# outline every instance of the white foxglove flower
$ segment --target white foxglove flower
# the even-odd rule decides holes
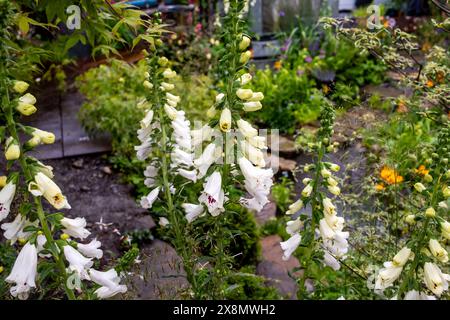
[[[301,193],[303,197],[308,197],[310,196],[313,189],[313,188],[312,184],[307,184],[309,185],[306,185],[304,189],[303,189]]]
[[[196,130],[192,130],[191,133],[192,139],[192,143],[193,147],[195,147],[201,144],[205,141],[210,141],[212,136],[213,129],[209,126],[205,125],[201,128]]]
[[[174,148],[174,149],[171,154],[171,158],[174,165],[177,166],[179,165],[190,166],[193,164],[193,156],[191,153],[184,151],[179,148]]]
[[[426,262],[424,265],[424,276],[425,284],[429,290],[433,292],[436,296],[441,297],[442,293],[448,290],[448,281],[450,280],[450,276],[446,274],[443,274],[439,267],[435,263]]]
[[[445,263],[449,261],[448,254],[448,252],[442,247],[438,241],[434,239],[430,239],[429,242],[429,246],[430,250],[434,257],[436,257],[440,262]]]
[[[252,95],[248,101],[260,101],[264,99],[264,94],[261,92],[253,92]]]
[[[206,174],[210,166],[215,162],[217,158],[216,153],[216,149],[217,149],[215,144],[211,143],[205,149],[202,154],[198,159],[194,160],[194,164],[198,170],[199,171],[198,178],[203,178]]]
[[[295,250],[297,249],[301,241],[301,234],[297,233],[284,242],[280,242],[281,247],[284,252],[282,259],[285,261],[287,261]]]
[[[16,217],[13,222],[9,223],[5,223],[0,226],[4,231],[4,237],[12,242],[10,243],[13,244],[19,239],[27,240],[33,232],[24,232],[23,229],[29,226],[37,226],[38,221],[31,222],[24,216],[19,213]]]
[[[217,93],[215,100],[217,104],[218,104],[223,101],[223,100],[225,96],[225,94],[223,93],[219,93],[218,95]]]
[[[178,173],[183,177],[194,182],[194,184],[197,180],[197,176],[198,174],[196,170],[192,170],[178,169]]]
[[[65,245],[63,248],[64,255],[69,264],[68,270],[75,273],[81,280],[90,280],[89,273],[88,275],[88,270],[92,267],[93,263],[91,258],[87,258],[78,251],[69,245]]]
[[[269,202],[268,198],[273,181],[273,172],[271,168],[267,169],[263,169],[258,167],[253,166],[251,162],[244,157],[240,157],[238,161],[241,171],[244,176],[245,180],[244,180],[246,191],[254,198],[250,199],[241,198],[241,203],[248,208],[252,210],[261,211],[265,204]]]
[[[324,256],[323,260],[324,264],[330,267],[334,270],[336,271],[340,269],[340,262],[326,250],[324,250]]]
[[[408,291],[405,295],[404,300],[436,300],[436,297],[428,295],[427,295],[423,292],[419,292],[415,290],[410,290],[412,291]]]
[[[188,203],[183,203],[182,206],[186,214],[185,216],[188,222],[189,223],[190,223],[200,216],[204,213],[204,209],[203,205],[199,205]]]
[[[266,137],[260,136],[256,136],[248,139],[248,142],[253,146],[256,148],[261,149],[267,149],[267,146]]]
[[[26,93],[26,94],[20,97],[19,100],[21,103],[34,105],[37,101],[35,97],[31,94],[30,93]]]
[[[298,199],[297,201],[290,205],[288,210],[286,211],[286,215],[292,215],[299,211],[299,210],[303,208],[304,203],[303,203],[302,199]]]
[[[332,203],[331,199],[327,198],[324,198],[322,202],[323,204],[324,209],[324,213],[327,215],[335,215],[336,213],[336,206]]]
[[[93,239],[90,243],[86,244],[80,244],[80,242],[77,246],[78,251],[88,258],[92,258],[101,259],[103,256],[103,252],[100,248],[101,246],[101,242],[96,239]]]
[[[253,91],[250,89],[243,89],[241,88],[236,91],[236,95],[241,99],[243,100],[247,100],[251,98],[253,94]]]
[[[148,141],[144,141],[141,145],[137,146],[134,147],[135,150],[137,155],[138,160],[143,161],[147,159],[152,151],[152,141],[150,140],[146,140]]]
[[[448,240],[450,240],[450,222],[446,221],[444,221],[440,223],[441,228],[442,236]]]
[[[168,100],[178,103],[182,100],[181,99],[180,97],[167,92],[166,95],[167,100]]]
[[[144,176],[148,178],[153,178],[157,176],[158,176],[158,174],[159,168],[153,165],[148,165],[145,170],[144,172]]]
[[[175,77],[176,76],[176,72],[170,69],[171,68],[166,68],[168,69],[165,69],[163,73],[163,77],[167,79],[171,79]]]
[[[30,289],[36,287],[35,281],[37,272],[37,250],[34,244],[27,243],[22,249],[17,257],[10,274],[9,273],[8,277],[4,280],[9,283],[15,283],[15,286],[11,287],[10,291],[13,296],[22,299],[27,299],[29,294]]]
[[[403,267],[412,256],[412,251],[408,247],[404,247],[393,257],[392,264],[395,266],[399,266]]]
[[[328,188],[329,191],[333,194],[337,196],[340,195],[340,188],[337,186],[335,186],[329,185]]]
[[[295,220],[288,221],[286,225],[286,232],[291,236],[299,232],[303,227],[303,223],[300,219],[300,217]]]
[[[232,121],[231,112],[228,108],[224,108],[221,113],[220,119],[219,122],[220,129],[224,132],[229,132],[231,129]]]
[[[161,227],[165,227],[169,225],[170,223],[168,219],[164,217],[160,217],[159,220],[159,224]]]
[[[59,210],[62,209],[71,209],[71,208],[65,196],[63,195],[61,190],[56,183],[54,183],[51,179],[41,172],[38,172],[34,178],[34,182],[30,182],[28,189],[34,196],[42,196],[55,208]]]
[[[247,158],[249,160],[255,165],[260,167],[264,167],[265,165],[264,155],[262,151],[255,147],[245,140],[242,140],[240,144],[243,153]]]
[[[254,137],[258,135],[258,130],[252,127],[252,125],[248,122],[242,119],[240,119],[237,121],[237,125],[239,129],[239,130],[243,135],[246,138],[250,138]]]
[[[38,255],[43,258],[48,258],[52,256],[51,253],[45,254],[44,254],[39,253],[45,249],[44,246],[46,244],[47,240],[45,236],[46,235],[41,234],[37,236],[36,241]]]
[[[146,196],[142,197],[140,203],[142,208],[146,209],[150,209],[157,198],[160,191],[160,187],[158,187],[154,189]]]
[[[251,74],[247,73],[245,74],[243,74],[239,79],[239,81],[241,85],[245,85],[249,83],[252,79],[252,78]]]
[[[101,286],[100,288],[95,291],[96,296],[101,299],[105,299],[113,296],[119,293],[124,293],[127,291],[127,287],[124,285],[120,285],[120,278],[117,273],[115,269],[111,269],[105,272],[98,271],[90,268],[89,272],[91,280]]]
[[[376,279],[375,286],[375,290],[380,290],[382,291],[392,286],[395,281],[399,278],[403,269],[403,267],[399,267],[394,265],[390,261],[384,263],[384,268],[381,269],[378,274]]]
[[[164,110],[169,118],[172,120],[175,120],[178,114],[178,111],[172,106],[168,104],[165,104],[164,106]]]
[[[0,192],[0,221],[1,221],[7,217],[10,211],[11,204],[14,198],[16,190],[16,184],[10,181],[10,182],[5,185]]]
[[[261,102],[257,101],[249,101],[251,102],[247,102],[243,103],[243,110],[246,112],[252,112],[260,110],[262,107],[262,106]]]
[[[78,217],[74,219],[72,219],[64,217],[65,218],[62,218],[60,222],[64,228],[63,232],[73,237],[77,238],[82,239],[82,240],[86,238],[90,235],[90,231],[85,228],[87,223],[85,218]]]
[[[170,91],[174,89],[175,87],[175,85],[170,83],[162,82],[160,88],[163,91]]]
[[[153,110],[149,110],[146,114],[144,118],[140,121],[141,128],[145,128],[149,127],[153,119],[154,114]]]
[[[225,211],[223,206],[224,200],[224,192],[222,188],[222,178],[220,173],[216,171],[212,175],[207,178],[204,184],[204,189],[198,200],[200,203],[204,203],[207,208],[209,213],[213,216],[217,216],[221,213]]]

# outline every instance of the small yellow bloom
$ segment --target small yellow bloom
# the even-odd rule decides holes
[[[432,80],[428,80],[426,83],[426,85],[429,89],[430,88],[434,87],[434,82]]]
[[[68,234],[64,233],[62,234],[61,234],[60,238],[63,240],[68,240],[70,237]]]
[[[424,165],[420,165],[418,169],[415,169],[415,172],[423,176],[426,176],[424,175],[429,174],[429,169],[428,171]]]
[[[166,66],[169,61],[166,57],[160,57],[158,60],[158,64],[161,66]]]
[[[243,100],[247,100],[251,99],[253,95],[253,91],[250,89],[238,89],[236,92],[236,94],[239,98]]]
[[[54,208],[58,209],[69,209],[71,208],[66,198],[62,193],[61,189],[49,178],[44,174],[42,172],[38,172],[34,177],[34,181],[29,183],[28,190],[35,196],[43,196]]]
[[[381,179],[385,181],[388,184],[396,184],[400,183],[404,181],[404,178],[400,175],[393,169],[387,166],[384,166],[381,171],[380,174]]]
[[[37,109],[34,105],[30,104],[23,103],[19,102],[16,108],[16,110],[20,112],[22,115],[29,116],[33,114],[37,111]]]
[[[375,188],[377,191],[381,191],[385,190],[385,187],[383,183],[380,183],[376,184]]]
[[[18,242],[20,245],[25,245],[27,242],[27,240],[23,238],[20,238],[19,237]]]
[[[35,128],[32,135],[39,138],[42,143],[47,144],[53,144],[55,141],[55,136],[53,133],[38,129]]]
[[[0,266],[0,274],[4,271],[4,267],[2,266]]]
[[[242,51],[246,49],[247,49],[251,42],[251,40],[248,36],[244,35],[243,35],[242,39],[239,45],[239,49]]]
[[[146,79],[143,83],[144,87],[148,89],[152,89],[153,88],[153,84],[151,83],[147,80]]]
[[[411,215],[407,215],[405,218],[405,222],[411,225],[415,224],[416,223],[415,219],[415,215],[409,214]]]
[[[282,62],[279,60],[275,62],[274,65],[274,69],[276,70],[280,70],[282,67]]]
[[[216,115],[217,111],[213,105],[212,107],[211,107],[207,110],[207,114],[206,112],[208,118],[212,118]]]
[[[262,108],[262,104],[258,101],[253,101],[249,102],[245,102],[243,105],[243,110],[246,112],[251,112],[259,110]]]
[[[252,55],[251,51],[248,50],[246,51],[241,54],[239,62],[243,64],[246,64],[248,62]]]
[[[19,158],[20,158],[20,154],[21,154],[19,145],[11,137],[7,139],[6,144],[7,147],[5,151],[5,156],[6,160],[15,160]]]

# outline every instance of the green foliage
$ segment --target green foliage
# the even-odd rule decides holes
[[[5,279],[8,275],[15,261],[17,253],[15,249],[10,245],[6,243],[0,243],[0,268],[3,272],[0,272],[0,299],[4,299],[9,296],[9,284],[5,282]]]
[[[276,289],[266,285],[265,278],[255,274],[255,267],[251,266],[247,266],[230,275],[225,284],[227,286],[225,290],[225,298],[231,300],[277,300],[281,298]]]
[[[292,203],[292,199],[295,194],[294,191],[294,184],[292,180],[287,177],[281,177],[280,181],[272,187],[272,196],[278,208],[281,212],[285,212],[290,204]]]

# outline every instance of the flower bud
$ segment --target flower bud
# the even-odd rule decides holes
[[[13,90],[18,93],[22,93],[26,91],[28,89],[29,85],[29,84],[23,81],[14,81],[14,83]]]
[[[0,188],[2,188],[6,185],[7,181],[7,176],[0,176]]]
[[[333,172],[338,172],[340,170],[340,166],[336,164],[332,164],[331,163],[330,168]]]
[[[424,180],[429,183],[433,181],[433,177],[429,174],[425,174],[424,176]]]
[[[447,186],[443,188],[443,196],[446,198],[450,198],[450,186]]]
[[[430,207],[431,208],[426,209],[425,214],[426,217],[433,218],[436,216],[436,212],[434,208]]]
[[[405,222],[411,225],[414,225],[416,223],[415,219],[415,215],[409,214],[411,215],[407,215],[405,218]]]
[[[19,102],[16,108],[16,110],[20,112],[21,114],[25,116],[29,116],[33,114],[37,111],[37,109],[34,105],[25,103]]]
[[[37,136],[43,144],[53,144],[55,141],[55,136],[53,133],[38,129],[34,129],[33,133],[32,134],[33,136]]]
[[[143,83],[144,87],[148,89],[153,89],[153,84],[151,83],[147,80],[146,79]]]
[[[444,263],[448,262],[448,252],[442,247],[438,241],[434,239],[430,239],[429,242],[429,246],[430,250],[434,257],[436,257],[440,262]]]
[[[171,120],[175,120],[175,119],[177,116],[177,110],[173,107],[167,104],[165,104],[164,107],[164,109],[167,115]]]
[[[404,266],[408,260],[411,256],[411,249],[410,249],[407,247],[403,247],[393,258],[392,263],[396,266]]]
[[[422,192],[427,189],[426,188],[422,183],[416,183],[414,186],[414,187],[416,190],[417,191],[421,193]]]
[[[242,51],[248,48],[251,42],[251,40],[248,36],[244,35],[243,35],[242,39],[239,45],[239,49]]]
[[[240,57],[239,62],[243,64],[247,63],[251,57],[251,51],[247,50],[248,51],[243,52]]]
[[[264,96],[262,92],[254,92],[250,98],[247,100],[252,101],[260,101],[264,99]]]
[[[170,68],[167,68],[163,73],[164,78],[169,79],[171,79],[175,77],[176,76],[176,72],[171,70]]]
[[[212,118],[216,115],[217,111],[213,105],[212,107],[211,107],[207,110],[207,114],[206,112],[208,118]]]
[[[5,156],[6,160],[15,160],[19,158],[20,156],[20,148],[16,141],[11,137],[7,139],[6,144],[7,147],[5,151]]]
[[[175,88],[174,84],[166,83],[167,82],[162,82],[161,85],[161,89],[164,91],[170,91],[174,89]]]
[[[236,92],[236,94],[239,98],[243,100],[247,100],[251,99],[253,95],[253,91],[250,89],[238,89]]]
[[[169,61],[166,57],[160,57],[158,60],[158,64],[163,67],[166,66]]]
[[[219,93],[218,95],[217,93],[215,100],[217,104],[218,104],[223,101],[223,100],[225,96],[225,94],[223,93]]]
[[[243,110],[246,112],[251,112],[259,110],[262,108],[262,104],[258,101],[250,101],[252,102],[247,102],[243,104]]]
[[[28,93],[26,93],[26,94],[19,98],[19,102],[23,102],[22,103],[34,105],[35,104],[37,100],[36,99],[32,94]]]
[[[239,78],[239,81],[241,85],[245,85],[249,83],[252,79],[252,76],[248,73],[244,74]]]

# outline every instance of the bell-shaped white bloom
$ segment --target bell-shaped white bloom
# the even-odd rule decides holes
[[[299,218],[287,222],[286,227],[286,232],[291,236],[300,231],[303,227],[303,223],[300,219],[300,216]]]
[[[166,95],[167,100],[170,100],[174,102],[178,103],[182,100],[181,99],[180,97],[167,92]]]
[[[246,112],[252,112],[260,110],[262,107],[262,106],[261,102],[257,101],[249,101],[251,102],[247,102],[243,103],[243,110]]]
[[[10,211],[11,204],[14,198],[16,190],[16,184],[11,181],[4,186],[0,192],[0,221],[1,221],[7,217]]]
[[[435,263],[426,262],[424,265],[424,276],[425,284],[429,290],[433,292],[436,296],[441,297],[442,293],[448,290],[448,282],[450,279],[449,275],[443,274],[439,267]]]
[[[297,249],[300,244],[301,240],[301,235],[298,233],[296,233],[287,240],[283,242],[279,242],[281,247],[284,252],[282,259],[285,261],[287,261],[295,250]]]
[[[421,193],[422,192],[426,190],[426,188],[423,184],[419,182],[420,183],[415,183],[414,187],[417,191]]]
[[[44,247],[47,242],[45,235],[41,234],[36,237],[36,239],[37,251],[39,256],[43,258],[49,258],[53,255],[51,253],[45,254],[39,253],[45,249]]]
[[[22,93],[26,91],[28,89],[29,85],[27,82],[16,80],[13,84],[13,90],[18,93]]]
[[[310,196],[313,189],[313,188],[312,184],[307,184],[304,189],[303,189],[301,193],[303,197],[308,197]]]
[[[34,244],[27,243],[22,249],[17,257],[10,274],[9,273],[8,277],[4,280],[9,283],[15,283],[15,285],[11,287],[10,291],[13,296],[22,299],[27,299],[29,294],[30,289],[36,287],[35,281],[37,273],[37,250]]]
[[[186,214],[185,216],[188,222],[189,224],[204,213],[204,209],[203,205],[199,205],[188,203],[183,203],[182,206]]]
[[[198,181],[197,180],[198,173],[196,170],[192,170],[178,169],[178,174],[185,178],[194,182]]]
[[[450,222],[446,221],[444,221],[440,223],[441,228],[442,236],[448,240],[450,240]]]
[[[30,226],[38,226],[38,221],[31,222],[24,216],[19,213],[16,217],[13,222],[9,223],[5,223],[1,225],[1,229],[3,229],[5,238],[11,241],[11,244],[14,244],[18,239],[22,239],[27,240],[32,233],[23,231],[24,228]]]
[[[335,215],[325,215],[325,218],[324,218],[328,226],[334,231],[342,231],[345,221],[343,217],[339,217]]]
[[[247,49],[251,42],[251,40],[248,36],[244,35],[243,35],[240,43],[239,44],[239,49],[242,51],[246,49]]]
[[[210,166],[215,162],[217,158],[216,153],[216,145],[212,143],[205,148],[205,149],[202,154],[198,159],[194,160],[194,164],[197,169],[198,169],[199,173],[198,178],[201,178],[205,176]]]
[[[219,93],[218,95],[217,93],[215,100],[217,104],[218,104],[223,101],[223,100],[225,96],[225,94],[223,93]]]
[[[149,127],[153,119],[154,115],[154,114],[153,110],[148,110],[144,118],[140,121],[141,128],[145,128]]]
[[[252,95],[248,101],[260,101],[264,99],[264,94],[261,92],[253,92]]]
[[[252,79],[252,78],[251,74],[247,73],[245,74],[243,74],[239,79],[239,81],[241,85],[245,85],[249,83]]]
[[[266,137],[260,136],[256,136],[254,137],[248,138],[248,142],[254,147],[260,149],[267,149],[267,146]]]
[[[164,217],[160,217],[159,220],[158,224],[162,227],[166,227],[166,226],[170,225],[170,221],[166,218]]]
[[[323,260],[324,264],[330,267],[334,270],[336,271],[339,270],[341,265],[339,261],[326,250],[324,250],[324,255]]]
[[[164,82],[162,82],[160,88],[161,90],[166,91],[170,91],[174,89],[175,87],[175,85],[170,83]]]
[[[219,124],[220,129],[224,132],[229,132],[231,129],[232,122],[232,118],[230,109],[226,108],[224,108],[221,113]]]
[[[303,199],[298,199],[298,200],[291,204],[286,212],[286,215],[292,215],[299,211],[299,210],[303,208],[304,204],[302,200]]]
[[[405,246],[393,257],[392,264],[395,266],[399,266],[403,267],[412,256],[412,250]]]
[[[254,198],[250,199],[241,198],[241,203],[248,208],[252,210],[261,211],[265,204],[269,202],[268,198],[273,182],[273,172],[271,168],[267,169],[263,169],[258,167],[253,166],[251,162],[244,157],[240,157],[238,161],[241,171],[244,176],[245,180],[244,180],[246,191]]]
[[[251,98],[253,94],[253,91],[250,89],[243,89],[241,88],[236,91],[236,95],[241,99],[243,100],[247,100]]]
[[[207,178],[204,184],[204,189],[198,200],[201,203],[205,204],[207,208],[209,213],[213,216],[217,216],[221,213],[225,211],[223,206],[224,200],[224,192],[222,188],[222,178],[220,173],[216,171],[212,175]]]
[[[65,218],[62,218],[60,222],[64,228],[63,232],[75,238],[83,239],[87,238],[90,234],[90,231],[85,228],[87,223],[85,218],[78,217],[74,219],[72,219],[64,217]]]
[[[326,218],[324,218],[320,220],[319,224],[319,228],[322,239],[333,239],[335,235],[335,233],[334,231],[329,225],[325,219]]]
[[[66,198],[62,193],[61,189],[51,179],[41,172],[38,172],[34,178],[34,182],[29,183],[29,191],[35,196],[42,196],[55,208],[59,210],[62,209],[69,209],[71,208]]]
[[[328,185],[332,186],[336,186],[338,185],[338,181],[332,177],[328,177],[330,178],[327,178],[327,181]]]
[[[103,256],[103,252],[100,248],[101,246],[101,242],[96,239],[93,239],[90,243],[86,244],[80,244],[80,242],[77,246],[78,251],[88,258],[92,258],[101,259]]]
[[[171,123],[173,129],[173,133],[172,137],[175,142],[176,147],[180,148],[192,154],[192,143],[190,127],[190,121],[186,120],[184,111],[179,111],[176,118]],[[190,166],[193,164],[191,163],[188,165]]]
[[[26,94],[20,97],[19,100],[19,101],[23,103],[28,104],[34,105],[37,101],[35,97],[31,94],[30,93],[26,93]]]
[[[153,178],[157,176],[158,174],[159,168],[152,164],[147,166],[144,172],[144,176],[149,178]]]
[[[434,257],[436,257],[440,262],[444,263],[448,262],[449,258],[448,257],[448,252],[442,247],[438,241],[434,239],[430,239],[429,244],[429,246],[430,250]]]
[[[327,215],[335,215],[336,213],[336,206],[332,203],[331,199],[327,198],[324,198],[322,202],[323,204],[324,209],[324,213]]]
[[[250,138],[254,137],[258,135],[258,130],[252,127],[252,125],[248,122],[242,119],[240,119],[237,121],[237,125],[239,129],[239,130],[243,135],[246,138]]]
[[[322,177],[326,179],[330,177],[331,177],[331,173],[328,169],[324,168],[321,171],[321,173]]]
[[[99,299],[105,299],[113,296],[119,293],[124,293],[127,291],[127,287],[124,285],[120,285],[120,278],[117,273],[115,269],[111,269],[105,272],[98,271],[90,268],[89,272],[91,280],[101,286],[100,288],[95,291],[95,293]]]
[[[141,145],[137,146],[134,147],[135,150],[137,155],[138,160],[143,161],[147,159],[152,151],[152,141],[150,140],[146,140],[148,141],[144,141]]]
[[[405,295],[404,300],[436,300],[436,297],[428,295],[427,295],[423,292],[419,292],[415,290],[410,290],[412,291],[408,291]]]
[[[341,191],[339,187],[338,186],[334,186],[330,185],[328,187],[329,192],[332,193],[332,194],[337,196],[340,195],[340,191]]]
[[[165,104],[164,106],[164,110],[169,118],[172,120],[175,120],[177,116],[178,112],[174,107],[168,104]]]
[[[165,69],[163,73],[163,77],[167,79],[171,79],[175,77],[176,76],[176,72],[170,69],[171,68],[166,68],[168,69]]]
[[[36,162],[38,166],[38,170],[44,174],[49,178],[52,179],[54,176],[53,171],[53,167],[48,165],[46,165],[36,159]]]
[[[380,290],[382,291],[389,287],[391,287],[395,281],[399,278],[403,269],[403,267],[396,266],[392,264],[393,263],[389,261],[384,263],[384,268],[381,269],[378,274],[376,279],[375,286],[375,290]]]
[[[156,200],[158,196],[160,191],[160,187],[156,187],[158,188],[153,189],[148,195],[141,198],[140,204],[142,208],[146,209],[150,209]]]
[[[183,149],[178,148],[174,148],[174,149],[171,154],[171,158],[174,165],[176,166],[180,165],[191,166],[193,163],[193,156],[191,153],[181,150]]]
[[[78,277],[82,280],[90,280],[89,273],[88,275],[88,270],[92,267],[93,263],[92,258],[87,258],[78,251],[69,245],[65,245],[63,248],[64,255],[69,264],[68,270],[71,272],[75,272]]]
[[[210,141],[212,137],[212,134],[213,130],[209,125],[205,125],[201,128],[196,130],[192,130],[191,132],[192,140],[192,147],[196,147],[201,144],[205,141]]]
[[[260,167],[264,167],[265,165],[264,155],[262,151],[255,147],[245,140],[242,140],[240,144],[243,153],[247,158],[249,160],[255,165]]]

